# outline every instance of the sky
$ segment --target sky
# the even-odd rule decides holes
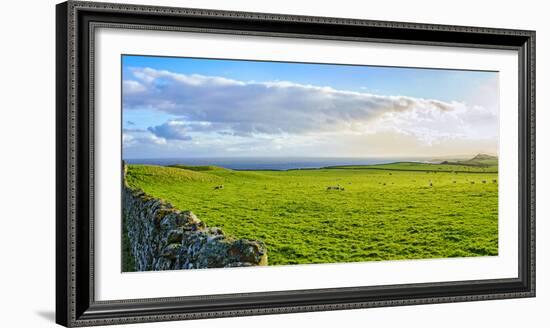
[[[123,55],[122,63],[123,158],[128,159],[206,157],[316,157],[401,158],[475,155],[479,153],[498,154],[499,88],[498,72],[300,63]]]

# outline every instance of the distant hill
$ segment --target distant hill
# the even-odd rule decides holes
[[[498,157],[496,156],[484,154],[478,154],[473,158],[470,160],[498,160]]]
[[[440,163],[442,164],[457,165],[476,166],[483,167],[487,167],[498,166],[498,157],[496,156],[484,154],[478,154],[472,158],[467,160],[453,161],[444,161]]]

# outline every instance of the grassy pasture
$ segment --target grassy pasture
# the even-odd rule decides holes
[[[476,165],[472,165],[459,163],[455,164],[430,164],[414,162],[400,162],[398,163],[394,163],[363,166],[356,166],[352,165],[348,166],[335,166],[325,168],[327,169],[376,169],[406,171],[442,172],[459,173],[497,173],[497,165],[491,165],[486,166]]]
[[[220,226],[229,236],[261,240],[267,244],[270,265],[313,263],[324,263],[498,255],[498,177],[496,165],[427,164],[417,163],[394,163],[386,165],[337,167],[317,169],[278,171],[237,171],[211,166],[180,166],[169,167],[138,165],[130,165],[127,177],[129,185],[143,189],[148,194],[165,200],[182,210],[191,210],[209,226]],[[326,190],[330,186],[339,186],[345,190]],[[214,189],[222,184],[224,189]]]

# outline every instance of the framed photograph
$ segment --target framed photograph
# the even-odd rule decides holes
[[[56,321],[63,326],[84,326],[482,300],[535,296],[535,31],[177,8],[70,1],[57,5],[57,158]]]

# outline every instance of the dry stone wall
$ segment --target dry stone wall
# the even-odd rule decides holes
[[[236,240],[225,236],[222,230],[218,228],[209,228],[191,212],[178,210],[168,203],[148,195],[141,190],[129,187],[125,180],[127,167],[123,164],[123,213],[131,251],[135,264],[136,271],[192,269],[267,265],[267,251],[265,245],[259,241],[240,239]]]

